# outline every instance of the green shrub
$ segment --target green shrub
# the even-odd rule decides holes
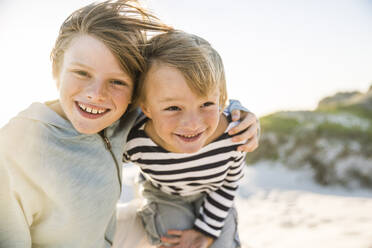
[[[294,130],[300,126],[300,123],[295,119],[291,118],[287,118],[280,116],[277,114],[272,114],[274,115],[269,115],[261,118],[260,121],[262,132],[268,131],[277,133],[282,134],[292,134]]]

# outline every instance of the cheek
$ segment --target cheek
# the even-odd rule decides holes
[[[115,91],[111,92],[111,95],[114,102],[118,109],[121,109],[124,113],[127,108],[131,100],[131,93],[128,89],[128,91],[121,91],[123,92]]]
[[[154,116],[153,121],[155,128],[160,131],[164,133],[167,133],[172,132],[177,128],[178,122],[178,118],[174,116],[160,115],[156,115],[158,116]]]
[[[219,111],[215,110],[210,110],[212,111],[208,111],[204,113],[204,120],[211,125],[217,125],[219,121],[220,114]]]
[[[58,81],[58,90],[59,90],[61,95],[66,96],[74,95],[76,93],[80,91],[83,86],[77,81],[70,77],[66,76],[61,76],[59,80]]]
[[[213,132],[217,129],[219,122],[220,118],[220,114],[218,113],[216,114],[215,112],[211,112],[205,115],[204,116],[204,123],[208,126],[210,131]]]

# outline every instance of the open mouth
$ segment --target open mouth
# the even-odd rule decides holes
[[[80,102],[75,102],[78,109],[81,114],[85,117],[93,119],[98,118],[104,115],[111,110],[106,108],[101,108],[90,105],[87,105]]]
[[[203,132],[201,132],[199,133],[190,135],[176,134],[176,136],[180,138],[182,140],[186,142],[192,142],[198,140],[201,136]]]

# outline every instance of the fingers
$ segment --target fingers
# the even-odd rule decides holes
[[[177,245],[178,246],[168,245],[162,245],[157,247],[158,248],[181,248]]]
[[[257,139],[258,133],[258,124],[256,123],[252,123],[250,127],[238,135],[234,135],[236,136],[232,137],[232,141],[235,142],[248,141],[249,139],[253,139],[255,136]]]
[[[252,137],[254,138],[248,140],[247,143],[246,143],[242,145],[238,146],[237,150],[243,152],[252,152],[257,149],[258,145],[258,139],[256,135],[255,137]]]
[[[229,131],[229,135],[233,135],[238,133],[257,123],[258,121],[257,117],[252,113],[247,113],[247,115],[243,118],[239,124],[230,130]],[[258,125],[256,125],[256,128],[254,129],[257,129]],[[250,138],[252,136],[251,134]],[[255,131],[257,132],[257,130]],[[254,130],[253,131],[254,133]]]
[[[246,141],[245,144],[240,145],[237,150],[239,151],[246,152],[251,152],[255,150],[258,146],[258,125],[256,124],[254,124],[244,132],[239,135],[233,137],[232,140],[233,142],[237,142]]]
[[[183,232],[184,231],[180,230],[171,229],[167,231],[167,234],[170,235],[181,236]]]
[[[234,122],[239,120],[240,118],[240,110],[232,110],[231,113],[232,119]]]
[[[171,236],[165,236],[161,237],[161,242],[167,244],[167,246],[161,245],[163,246],[159,246],[159,248],[164,248],[177,247],[179,247],[174,245],[178,245],[180,242],[180,238],[182,234],[182,230],[168,230],[167,234]]]
[[[251,152],[255,150],[258,146],[259,142],[258,137],[258,130],[259,126],[258,122],[255,121],[254,123],[250,124],[249,128],[247,129],[242,133],[231,138],[233,142],[237,142],[246,141],[246,143],[238,147],[237,150],[243,152]]]
[[[172,237],[165,236],[161,237],[161,241],[164,243],[170,244],[174,245],[179,243],[180,242],[180,238],[181,237],[177,236]]]

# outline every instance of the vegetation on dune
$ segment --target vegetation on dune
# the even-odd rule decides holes
[[[314,179],[318,182],[325,185],[334,184],[340,184],[346,186],[353,186],[357,185],[372,188],[372,86],[366,94],[357,92],[347,93],[339,93],[332,97],[326,98],[320,102],[318,108],[313,111],[303,111],[281,112],[274,113],[261,118],[261,136],[259,149],[247,155],[247,165],[254,165],[257,161],[267,160],[280,162],[285,166],[295,169],[306,167],[312,168],[314,172]]]

